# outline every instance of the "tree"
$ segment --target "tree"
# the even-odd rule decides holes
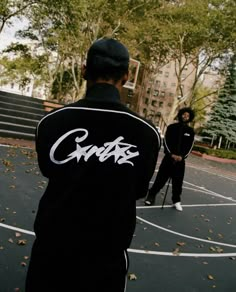
[[[195,101],[193,108],[195,113],[195,118],[193,122],[195,131],[198,132],[202,130],[202,127],[205,122],[207,113],[207,108],[215,102],[215,96],[211,96],[212,91],[210,88],[203,86],[199,81],[199,83],[195,88],[194,92],[193,93],[193,97]]]
[[[65,93],[59,89],[66,88],[62,83],[69,78],[62,78],[66,71],[66,75],[70,74],[70,80],[74,80],[71,84],[69,95],[73,95],[73,99],[77,99],[83,95],[84,89],[84,85],[80,69],[85,60],[87,49],[95,39],[106,36],[118,38],[126,44],[130,41],[127,31],[132,31],[140,21],[144,22],[150,10],[159,2],[155,0],[141,1],[143,0],[129,1],[125,1],[120,5],[119,1],[103,0],[92,1],[78,0],[67,0],[63,1],[59,0],[53,1],[45,0],[39,5],[35,5],[25,14],[29,20],[29,25],[28,29],[18,32],[18,36],[22,38],[28,38],[34,45],[34,52],[32,52],[32,58],[39,56],[41,60],[44,59],[42,78],[48,86],[49,98],[52,93],[53,84],[57,83],[57,97]],[[130,45],[130,52],[136,54],[137,47]]]
[[[27,9],[33,5],[39,2],[40,1],[34,0],[23,0],[25,1],[19,0],[1,0],[0,3],[0,35],[6,25],[10,25],[12,24],[11,22],[12,18],[17,17],[15,16],[20,17],[25,11]]]
[[[44,56],[40,56],[36,58],[32,57],[29,48],[25,45],[16,43],[9,48],[5,50],[6,53],[10,52],[10,54],[15,56],[13,59],[8,57],[4,56],[0,59],[1,69],[2,67],[1,74],[1,83],[7,83],[10,81],[15,81],[19,84],[22,89],[26,87],[30,83],[33,78],[36,84],[40,85],[40,77],[43,73]]]
[[[117,38],[127,45],[132,57],[139,60],[149,70],[153,72],[171,60],[176,60],[176,74],[178,81],[176,96],[181,96],[180,100],[175,99],[170,117],[172,120],[176,111],[181,104],[193,105],[195,101],[193,93],[199,79],[207,67],[229,50],[235,49],[235,41],[236,30],[235,26],[236,4],[234,0],[181,0],[175,1],[159,0],[123,0],[121,5],[119,0],[98,0],[94,1],[80,0],[46,0],[37,1],[22,13],[30,20],[28,29],[18,33],[20,37],[29,39],[34,45],[34,51],[31,55],[33,59],[39,58],[43,59],[41,81],[47,84],[50,97],[54,82],[65,82],[64,72],[71,75],[72,85],[70,92],[74,99],[80,98],[84,90],[84,85],[80,69],[86,57],[86,52],[88,48],[95,39],[106,36]],[[185,67],[190,63],[195,65],[195,80],[192,88],[185,97],[182,91],[182,74]],[[66,87],[58,84],[58,89]],[[23,3],[29,3],[29,0]]]
[[[217,100],[214,106],[208,122],[203,132],[204,133],[214,137],[218,138],[218,146],[220,149],[222,141],[227,148],[230,142],[236,143],[236,55],[234,55],[229,66],[224,86],[220,92]]]
[[[181,0],[177,1],[163,1],[163,7],[156,12],[157,26],[159,34],[159,41],[162,50],[166,50],[169,60],[174,60],[176,65],[176,76],[178,81],[176,93],[176,97],[180,95],[180,99],[175,98],[169,118],[169,122],[173,120],[179,107],[183,104],[193,106],[195,102],[193,93],[201,76],[207,68],[228,51],[235,49],[235,35],[236,31],[235,26],[236,5],[235,1],[229,0],[224,1],[220,0],[211,1],[201,0],[197,1],[193,0]],[[195,75],[193,85],[190,91],[185,95],[183,95],[182,86],[184,68],[190,63],[194,65],[196,69],[191,73]],[[152,36],[152,30],[150,36]]]

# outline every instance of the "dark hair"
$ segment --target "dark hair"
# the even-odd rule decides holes
[[[189,118],[189,122],[190,122],[194,119],[195,115],[193,110],[189,107],[185,107],[185,108],[180,109],[178,113],[177,117],[180,122],[182,122],[182,115],[186,112],[188,112],[190,116]]]
[[[121,79],[124,75],[128,73],[129,61],[129,53],[126,47],[122,44],[116,40],[107,38],[106,38],[95,41],[90,48],[87,55],[86,72],[85,79],[95,81],[99,78],[107,80],[113,79],[111,80],[117,81]]]

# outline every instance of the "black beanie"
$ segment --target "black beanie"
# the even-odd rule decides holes
[[[106,59],[112,66],[123,66],[128,68],[129,62],[129,53],[126,47],[118,41],[114,39],[106,38],[102,39],[100,39],[94,42],[90,48],[88,52],[87,59],[87,65],[89,65],[90,60],[94,58],[95,56],[99,56]]]
[[[86,74],[85,78],[88,79],[96,80],[96,78],[101,77],[107,78],[110,77],[117,79],[121,78],[123,74],[128,72],[129,64],[129,53],[127,48],[117,40],[109,38],[106,38],[97,40],[93,43],[88,51],[87,57],[86,70]]]

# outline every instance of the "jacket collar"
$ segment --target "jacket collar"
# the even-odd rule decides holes
[[[85,99],[90,100],[98,101],[115,102],[120,102],[120,94],[117,88],[113,85],[106,83],[96,83],[96,84],[88,88],[86,92]]]

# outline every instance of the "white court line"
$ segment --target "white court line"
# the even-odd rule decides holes
[[[210,253],[179,253],[155,251],[141,250],[131,248],[127,250],[134,253],[154,255],[165,256],[170,256],[193,257],[235,257],[236,253],[220,253],[216,254]],[[207,240],[190,236],[173,231],[152,223],[142,218],[137,216],[137,220],[138,219],[142,221],[159,229],[187,238],[203,242],[206,242],[210,244],[214,244],[236,248],[236,245],[232,245],[230,244]],[[196,189],[185,187],[184,188],[209,194],[214,196],[223,198],[227,200],[236,201],[229,197],[224,196],[211,191],[188,182],[184,183],[194,186]],[[30,235],[35,236],[35,233],[24,229],[11,226],[6,224],[0,223],[0,227],[12,230]],[[196,204],[194,205],[182,205],[185,207],[203,207],[207,206],[207,207],[230,206],[235,206],[236,204]],[[151,206],[147,207],[147,206],[143,207],[137,206],[136,209],[149,208],[161,208],[161,206]],[[0,145],[0,146],[4,147],[8,147],[17,148],[17,147],[6,145]],[[170,207],[172,208],[171,204],[170,206],[164,206],[166,207]],[[27,147],[21,147],[24,148],[29,148]],[[207,170],[202,170],[205,171]]]
[[[181,253],[165,252],[157,251],[141,250],[129,248],[128,251],[134,253],[154,255],[165,256],[196,257],[215,257],[213,258],[222,257],[235,257],[236,253],[221,253],[217,254],[209,253]],[[199,241],[216,244],[218,245],[231,247],[236,248],[236,246],[224,243],[216,242],[194,237],[182,234],[159,226],[137,216],[138,219],[146,223],[155,227],[180,236],[192,239]],[[184,188],[209,194],[214,196],[223,198],[227,200],[236,201],[229,197],[223,196],[214,192],[187,182],[186,183],[193,186],[197,188],[196,189],[185,187]],[[35,233],[24,229],[11,226],[6,224],[0,223],[0,227],[12,230],[30,235],[35,236]],[[182,205],[185,207],[203,207],[207,206],[207,207],[230,206],[235,206],[236,204],[196,204],[194,205]],[[213,173],[205,169],[198,168],[187,165],[190,167],[223,177],[229,179],[234,180],[234,179],[217,174],[218,173]],[[23,147],[0,144],[1,147],[22,148],[32,149],[28,147]],[[147,206],[143,207],[137,206],[136,209],[149,208],[161,208],[161,206],[151,206],[147,207]],[[166,207],[170,207],[172,208],[171,204],[170,206],[164,206]],[[155,170],[156,173],[159,170]]]
[[[228,179],[234,181],[236,181],[236,177],[232,175],[230,177],[230,175],[228,176],[220,174],[216,172],[211,172],[214,171],[214,169],[211,170],[213,171],[210,171],[210,170],[206,168],[202,168],[191,165],[187,165],[187,167],[193,168],[198,170],[206,172],[212,175],[216,175],[220,177]]]
[[[236,255],[236,253],[220,253],[216,254],[210,253],[178,253],[168,252],[154,251],[144,250],[134,249],[130,248],[129,250],[128,248],[128,252],[143,254],[155,255],[162,256],[175,256],[186,257],[215,257],[213,258],[220,257],[235,257]]]
[[[210,207],[227,206],[236,206],[236,202],[235,204],[230,203],[227,203],[223,204],[203,204],[185,205],[181,205],[186,208],[197,207]],[[12,230],[23,233],[35,236],[35,233],[31,231],[6,224],[2,223],[0,223],[0,227],[1,227]],[[136,209],[143,209],[156,208],[160,208],[163,206],[159,205],[154,205],[156,206],[136,206]],[[172,205],[165,205],[164,208],[173,208]]]
[[[192,257],[235,257],[236,253],[221,253],[217,254],[209,253],[179,253],[155,251],[133,249],[131,248],[127,250],[130,252],[142,254],[156,255],[167,256],[171,256]],[[236,248],[236,246],[224,243],[214,242],[216,241],[211,241],[194,237],[193,237],[175,232],[157,225],[150,222],[137,216],[136,218],[148,224],[158,228],[169,232],[175,234],[185,237],[209,243]],[[35,236],[35,233],[24,229],[11,226],[6,224],[0,223],[0,227],[1,227],[23,233]],[[233,204],[229,204],[227,205],[231,205]]]
[[[218,197],[228,200],[235,202],[236,202],[236,200],[235,200],[231,197],[227,197],[220,194],[207,189],[204,187],[200,187],[194,184],[184,181],[184,183],[188,184],[195,187],[197,191],[202,191],[207,193],[216,197]]]
[[[145,250],[141,250],[129,248],[128,251],[129,252],[135,253],[152,255],[167,256],[172,256],[191,257],[236,257],[236,253],[219,253],[215,254],[211,253],[186,253],[178,252],[180,253],[167,252],[155,251]],[[19,232],[35,236],[35,233],[27,230],[11,226],[6,224],[0,223],[0,227],[13,230]],[[145,221],[146,220],[139,218],[141,217],[136,217],[139,219],[143,221]],[[212,241],[206,241],[210,243],[215,243]],[[236,247],[236,246],[230,246],[232,247]],[[224,245],[226,244],[222,244],[220,245]]]
[[[9,225],[1,223],[0,222],[0,227],[1,227],[12,230],[22,233],[23,233],[35,236],[35,233],[34,232],[19,228]]]
[[[236,253],[219,253],[215,254],[211,253],[179,253],[175,254],[172,252],[163,252],[144,250],[132,249],[128,249],[129,252],[145,254],[164,256],[171,256],[194,257],[235,257]],[[183,237],[188,238],[195,240],[214,244],[236,248],[236,245],[226,244],[228,243],[223,243],[194,237],[179,233],[152,223],[140,217],[136,216],[136,218],[144,222],[157,228]],[[222,195],[206,189],[185,181],[185,183],[194,186],[195,188],[184,187],[182,188],[189,189],[195,191],[201,192],[228,200],[236,202],[236,200],[234,200],[230,197],[226,197]],[[187,205],[183,205],[183,207],[213,207],[232,206],[236,206],[236,203],[223,203],[221,204],[201,204]],[[135,208],[139,209],[158,208],[162,208],[162,206],[156,206],[138,206]],[[166,205],[165,208],[173,208],[172,205]]]
[[[0,147],[6,147],[8,148],[13,147],[11,148],[15,147],[11,145],[0,144]]]
[[[200,192],[215,196],[216,197],[222,198],[226,200],[229,200],[233,202],[236,202],[236,200],[235,200],[231,197],[227,197],[220,194],[207,189],[205,187],[201,187],[194,184],[190,183],[186,181],[183,182],[187,184],[188,184],[194,187],[195,188],[192,188],[184,186],[183,185],[183,189],[194,190],[192,191]],[[173,185],[171,184],[170,184],[171,186]]]
[[[194,207],[214,207],[231,206],[236,206],[236,203],[220,203],[218,204],[198,204],[184,205],[182,204],[183,207],[185,208],[185,207],[189,208]],[[153,205],[151,206],[136,206],[137,209],[147,209],[156,208],[158,209],[163,207],[160,205]],[[171,205],[165,205],[164,208],[173,208],[173,206]]]
[[[170,233],[183,237],[191,239],[198,241],[205,242],[209,244],[215,244],[219,245],[224,246],[235,248],[236,248],[236,245],[229,244],[225,243],[218,242],[216,241],[208,240],[196,237],[191,236],[177,232],[174,231],[160,226],[160,225],[155,224],[142,218],[138,216],[136,216],[136,218],[143,222],[156,228],[160,229],[169,233]]]
[[[192,190],[196,192],[200,192],[208,194],[212,194],[213,191],[207,190],[203,188],[199,187],[198,188],[194,188],[183,186],[183,189]],[[231,198],[232,200],[232,197],[228,197]],[[187,183],[186,181],[185,183]]]

